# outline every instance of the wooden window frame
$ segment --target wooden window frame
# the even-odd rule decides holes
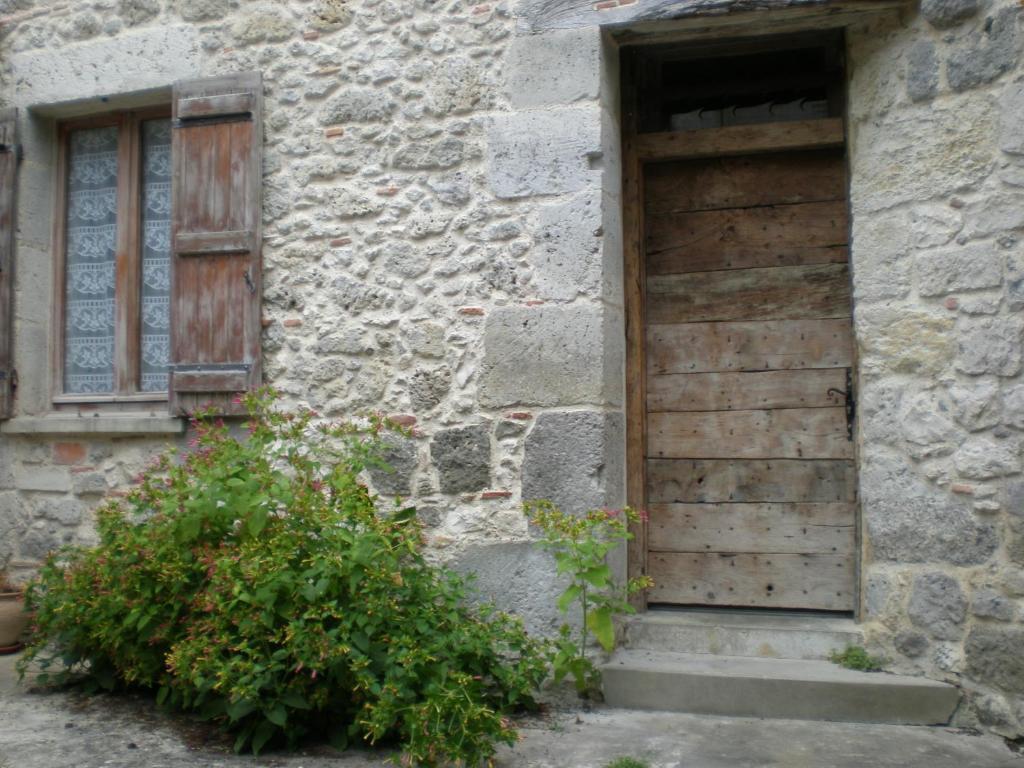
[[[143,121],[171,118],[170,104],[164,106],[117,112],[64,121],[57,126],[56,196],[53,227],[54,258],[53,303],[52,401],[55,406],[90,404],[151,404],[168,402],[168,392],[143,392],[139,390],[141,365],[141,273],[142,251],[141,235],[142,157],[141,130]],[[70,134],[78,129],[118,127],[117,233],[115,263],[115,333],[114,370],[115,392],[108,394],[66,393],[64,389],[66,268],[69,155]]]

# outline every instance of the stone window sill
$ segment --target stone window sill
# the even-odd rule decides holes
[[[164,415],[127,414],[123,415],[88,415],[50,414],[41,416],[22,416],[0,423],[0,433],[20,435],[109,435],[113,436],[126,435],[172,435],[185,433],[186,419]]]

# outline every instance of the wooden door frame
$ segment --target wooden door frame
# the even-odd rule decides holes
[[[815,120],[745,125],[689,131],[642,134],[638,132],[639,105],[635,81],[638,64],[636,50],[623,50],[621,64],[622,195],[625,329],[626,496],[627,504],[637,510],[646,510],[645,456],[646,452],[646,351],[644,219],[644,165],[649,162],[760,154],[775,152],[846,147],[845,118],[827,118]],[[630,524],[631,539],[627,546],[627,576],[633,578],[648,574],[648,522],[644,513],[639,521]],[[629,599],[637,610],[646,610],[646,594],[640,591]],[[860,570],[857,560],[854,577]]]

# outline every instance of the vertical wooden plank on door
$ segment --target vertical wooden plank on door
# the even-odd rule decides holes
[[[646,508],[645,436],[646,422],[646,322],[644,316],[644,299],[645,287],[642,165],[635,148],[639,117],[636,77],[637,58],[629,51],[622,54],[622,125],[623,199],[622,204],[624,237],[623,241],[626,342],[626,445],[627,503],[637,509]],[[629,526],[633,537],[627,546],[627,573],[632,579],[647,574],[647,522],[642,520]],[[640,610],[646,607],[646,595],[642,592],[630,597],[634,607]]]

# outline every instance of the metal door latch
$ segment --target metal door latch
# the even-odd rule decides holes
[[[833,394],[843,397],[845,402],[845,407],[847,430],[847,436],[849,441],[853,441],[854,426],[854,422],[856,410],[856,406],[853,389],[852,376],[852,368],[846,368],[846,387],[845,391],[830,387],[827,391],[828,396]]]

